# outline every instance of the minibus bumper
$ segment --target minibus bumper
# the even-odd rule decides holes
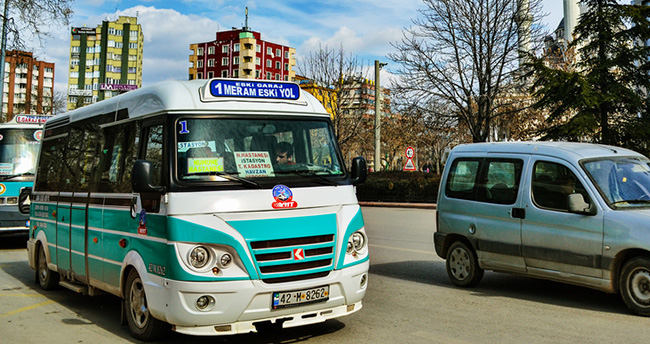
[[[369,261],[340,270],[333,271],[326,277],[307,281],[273,284],[267,284],[258,280],[211,282],[183,282],[164,279],[162,289],[153,288],[165,293],[164,297],[148,297],[150,305],[160,310],[164,309],[164,321],[170,323],[176,332],[192,335],[226,335],[256,332],[256,325],[273,323],[285,328],[317,323],[356,312],[361,308],[367,285]],[[329,285],[329,300],[316,303],[272,310],[272,292],[301,290],[325,285]],[[202,311],[197,308],[197,300],[202,296],[211,296],[215,303]],[[161,300],[162,304],[154,306],[150,301]]]

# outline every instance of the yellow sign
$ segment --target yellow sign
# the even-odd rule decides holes
[[[215,158],[188,158],[188,174],[196,173],[209,172],[224,172],[224,157],[217,157]]]

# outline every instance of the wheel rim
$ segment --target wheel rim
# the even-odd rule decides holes
[[[460,248],[455,248],[451,253],[449,261],[449,265],[451,274],[458,280],[465,280],[469,276],[471,265],[469,254],[464,250]]]
[[[139,328],[144,328],[148,321],[149,315],[149,311],[147,307],[146,298],[142,282],[139,277],[134,279],[131,285],[129,298],[130,300],[130,309],[131,315],[135,325]]]
[[[45,253],[43,248],[41,247],[39,254],[38,269],[39,273],[38,273],[40,281],[44,281],[47,279],[49,271],[47,267],[47,263]]]
[[[638,304],[642,306],[646,307],[650,306],[650,271],[644,268],[638,268],[630,274],[629,283],[629,288],[632,299]]]

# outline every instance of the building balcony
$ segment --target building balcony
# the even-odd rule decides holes
[[[245,63],[240,63],[240,69],[245,70],[255,70],[255,63],[253,62],[243,62]]]

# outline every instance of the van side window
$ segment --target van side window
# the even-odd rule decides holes
[[[572,171],[567,167],[557,163],[540,161],[535,163],[533,170],[532,183],[532,198],[534,203],[539,207],[553,210],[564,211],[568,211],[567,196],[574,193],[579,193],[583,195],[585,202],[590,203],[590,199],[585,189]]]
[[[517,198],[518,190],[524,161],[515,159],[485,159],[483,170],[481,174],[480,182],[478,186],[477,201],[501,204],[514,204]]]
[[[457,159],[452,163],[446,185],[445,189],[445,193],[448,197],[472,200],[474,199],[475,187],[480,164],[480,159]]]

